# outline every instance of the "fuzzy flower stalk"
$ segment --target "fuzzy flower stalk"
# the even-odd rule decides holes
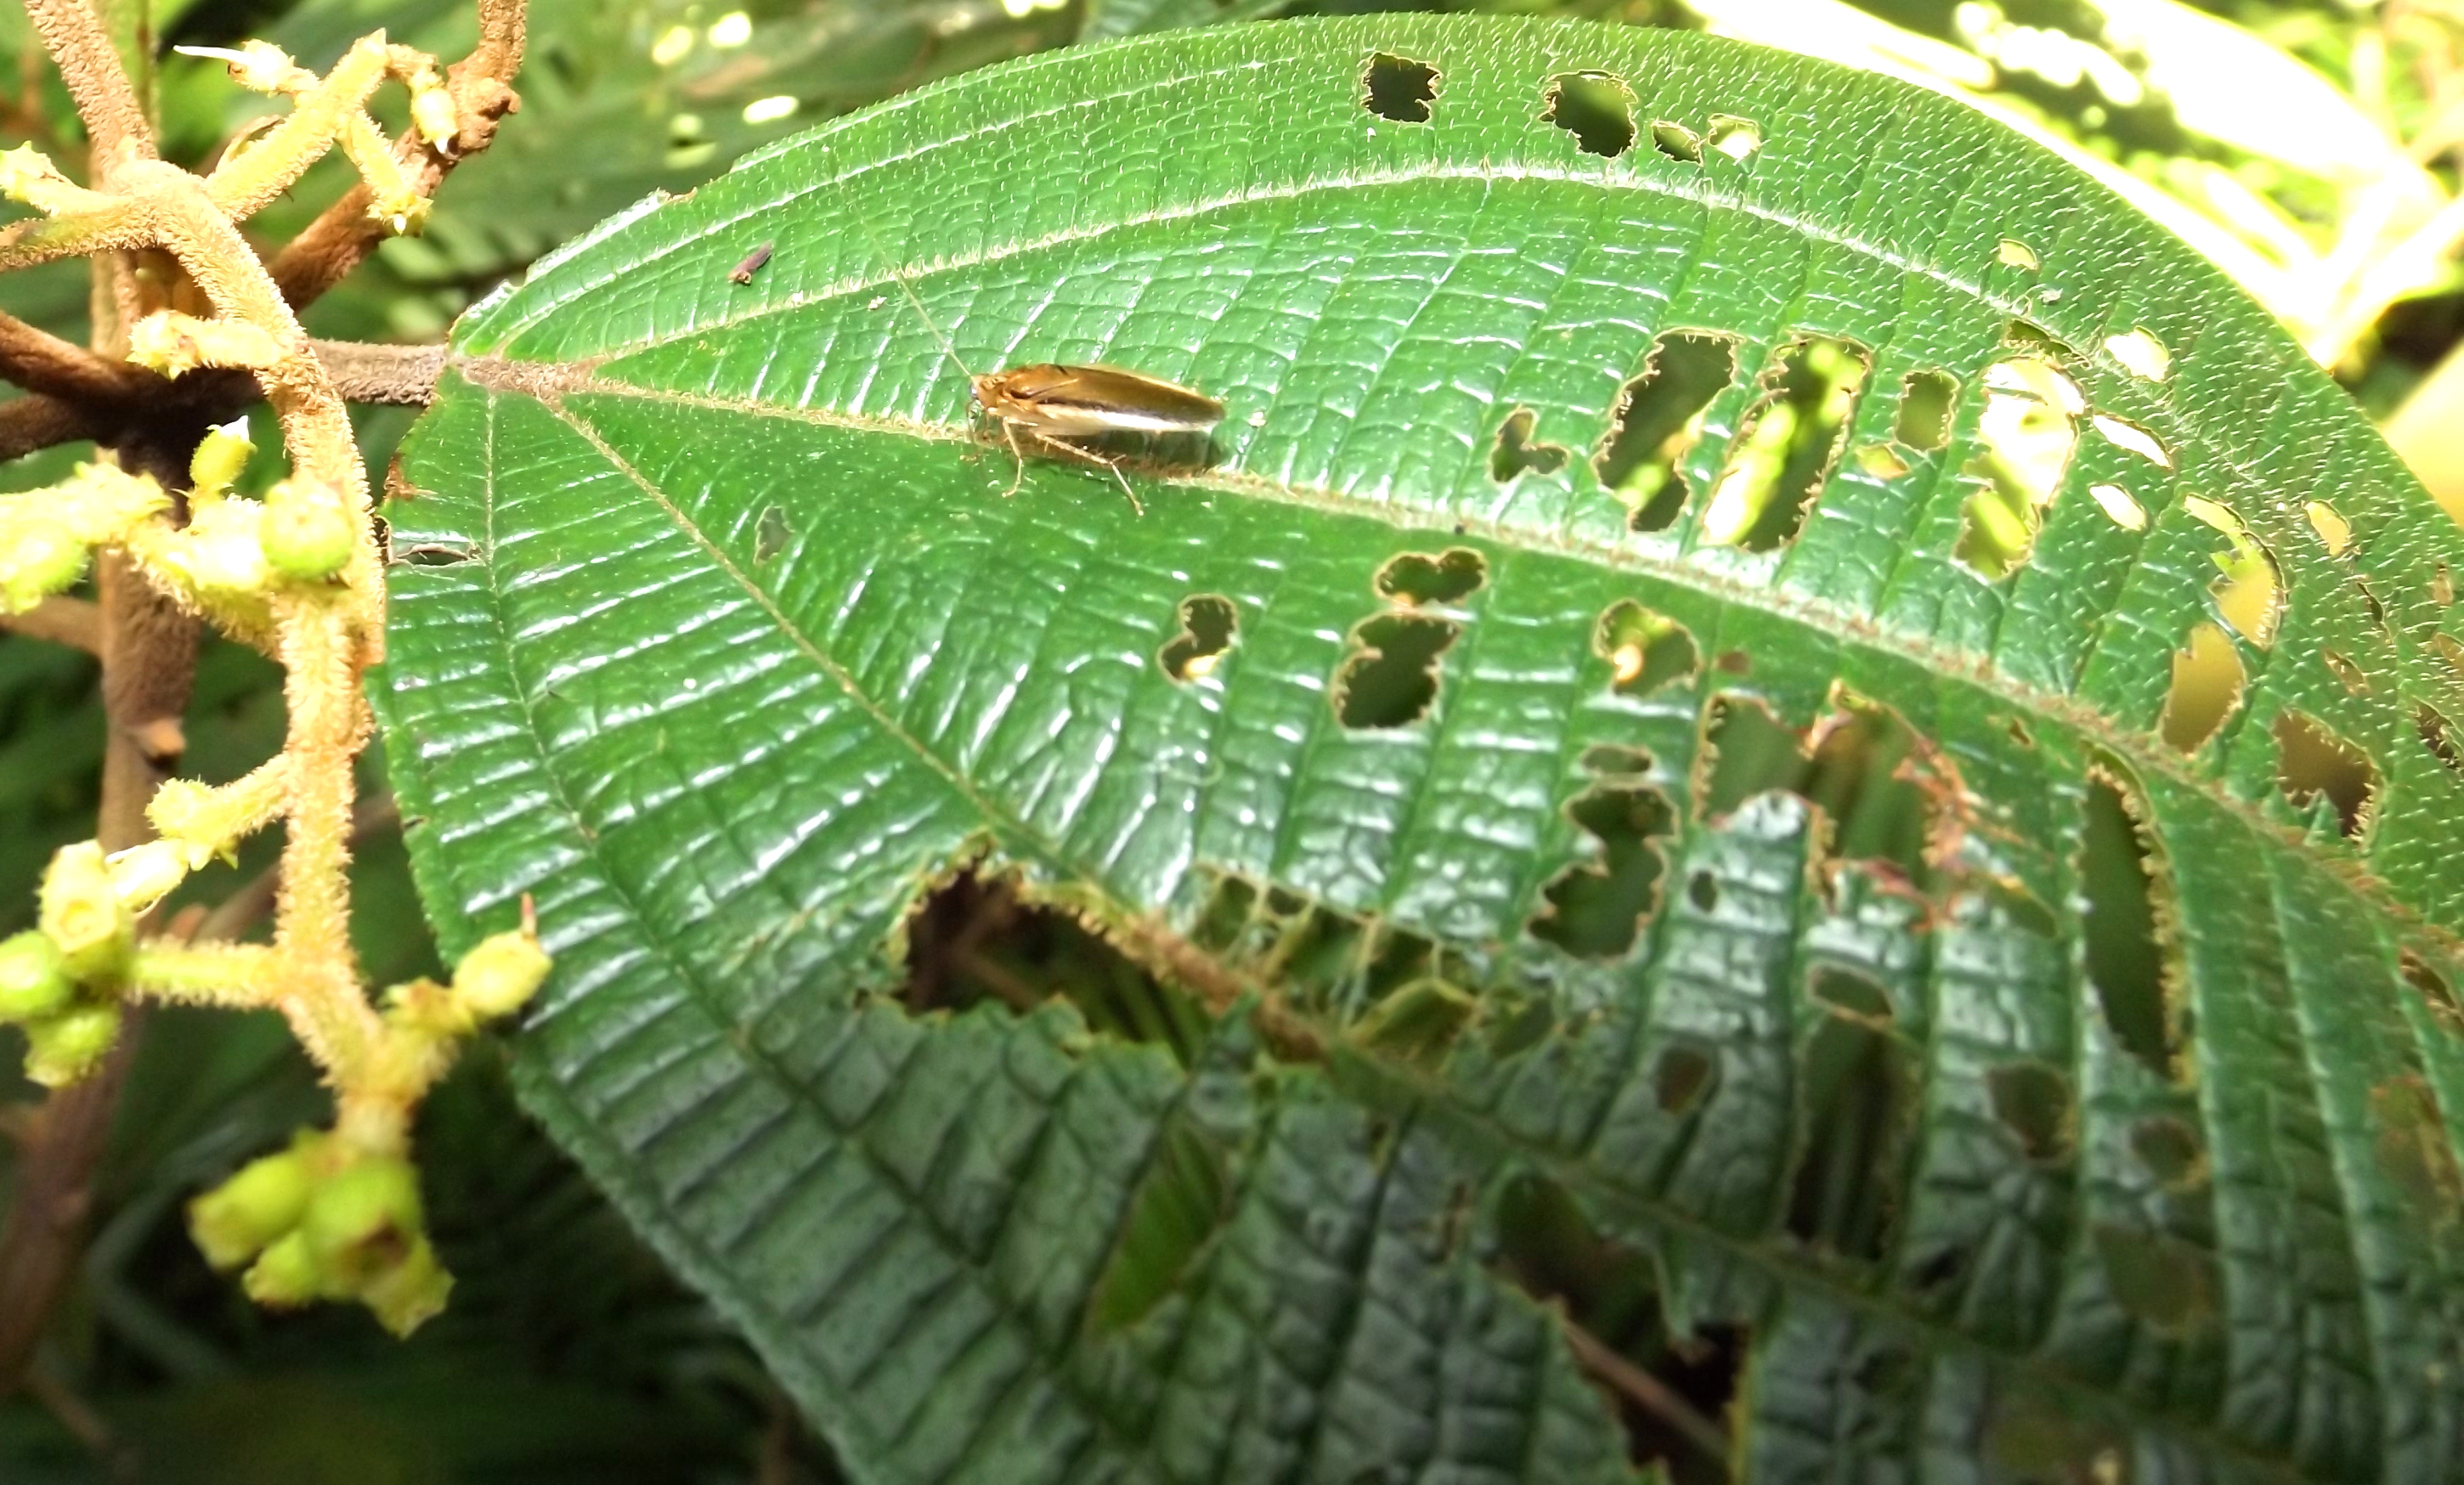
[[[0,941],[0,1019],[23,1033],[27,1076],[55,1088],[93,1073],[117,1040],[127,1006],[141,1000],[274,1010],[283,1015],[334,1094],[336,1122],[250,1164],[189,1207],[194,1238],[216,1268],[241,1270],[248,1294],[272,1306],[328,1299],[363,1303],[387,1328],[405,1334],[441,1308],[451,1284],[428,1236],[408,1135],[415,1107],[481,1026],[512,1016],[536,994],[550,967],[526,898],[519,923],[473,948],[445,985],[420,979],[371,996],[350,948],[348,867],[355,760],[372,732],[361,678],[384,653],[385,596],[365,478],[340,396],[270,272],[237,229],[240,221],[283,195],[322,154],[338,148],[361,175],[374,229],[415,231],[466,120],[456,88],[429,57],[374,34],[319,77],[265,42],[208,50],[240,86],[290,100],[288,115],[200,177],[154,160],[142,129],[122,129],[91,186],[75,184],[31,145],[0,154],[0,192],[40,214],[0,232],[0,269],[104,251],[166,250],[212,314],[153,313],[128,327],[128,360],[168,377],[209,366],[252,372],[274,408],[292,465],[280,477],[250,487],[254,443],[245,419],[211,430],[195,448],[185,492],[108,464],[85,464],[53,489],[0,498],[0,614],[22,613],[77,584],[99,553],[112,553],[167,600],[284,666],[287,732],[281,753],[243,777],[218,787],[176,778],[157,791],[145,814],[156,838],[113,855],[88,841],[59,850],[43,879],[37,927]],[[189,875],[275,822],[284,825],[281,889],[271,944],[195,943],[144,931],[148,914]],[[367,114],[368,98],[389,80],[408,90],[414,129],[397,145]],[[502,84],[480,75],[494,110],[512,107]]]

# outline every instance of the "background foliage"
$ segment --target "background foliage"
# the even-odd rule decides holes
[[[830,1466],[739,1344],[668,1279],[573,1170],[511,1111],[497,1064],[479,1058],[429,1109],[421,1136],[448,1259],[466,1278],[451,1317],[406,1347],[382,1341],[352,1313],[270,1321],[205,1273],[176,1223],[178,1198],[303,1120],[317,1095],[273,1027],[219,1016],[164,1019],[132,1083],[87,1279],[46,1357],[44,1392],[0,1409],[0,1466],[12,1478],[98,1479],[141,1457],[148,1478],[260,1478],[267,1439],[228,1426],[280,1423],[293,1478],[363,1478],[371,1452],[388,1453],[401,1478],[829,1478]],[[2200,218],[2185,229],[2325,356],[2372,413],[2393,418],[2452,348],[2458,307],[2440,234],[2453,188],[2464,24],[2439,5],[2218,5],[2209,13],[2315,65],[2326,93],[2305,109],[2218,105],[2213,93],[2279,98],[2276,54],[2241,53],[2230,87],[2179,98],[2181,51],[2143,40],[2155,7],[2067,3],[1993,7],[1879,0],[1864,10],[1810,4],[1533,7],[1656,25],[1713,25],[1925,75],[1994,102]],[[495,149],[450,182],[425,239],[396,243],[311,316],[311,331],[333,338],[434,339],[467,304],[546,250],[655,187],[684,190],[757,144],[931,77],[1076,38],[1263,13],[1269,5],[1143,0],[1047,9],[965,2],[714,8],[541,0],[521,88],[526,107]],[[20,639],[0,637],[0,929],[15,928],[48,850],[86,830],[100,728],[82,661]],[[265,34],[318,66],[374,25],[448,56],[467,45],[468,12],[451,2],[207,4],[156,8],[152,28],[164,44]],[[270,670],[237,650],[216,649],[203,669],[190,736],[197,771],[222,778],[269,751],[279,714]],[[160,56],[154,83],[172,158],[204,160],[261,104],[221,84],[219,70]],[[409,973],[433,953],[410,903],[398,846],[378,840],[362,864],[363,950],[380,980]],[[1575,1227],[1535,1212],[1532,1262],[1598,1321],[1634,1297],[1591,1292],[1609,1272]],[[81,338],[84,282],[74,268],[0,279],[0,305],[56,333]],[[1065,979],[1095,956],[1045,925],[1008,939],[1002,975]],[[75,135],[56,85],[21,89],[5,142]],[[253,229],[277,241],[336,188],[316,177]],[[407,420],[387,411],[363,420],[370,460],[381,467]],[[10,65],[29,59],[20,11],[0,16]],[[210,901],[262,866],[247,862],[191,889]],[[41,482],[65,450],[6,472],[12,489]],[[952,995],[981,993],[981,970],[951,969]],[[2438,423],[2434,381],[2416,420]],[[2218,33],[2203,33],[2191,55],[2212,58]]]

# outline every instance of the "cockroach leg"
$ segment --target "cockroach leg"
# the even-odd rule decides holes
[[[1143,507],[1120,469],[1119,457],[1108,457],[1075,445],[1069,444],[1052,436],[1029,428],[1028,436],[1045,447],[1066,456],[1106,469],[1116,480],[1136,514],[1143,516]],[[1023,479],[1023,464],[1019,478]]]

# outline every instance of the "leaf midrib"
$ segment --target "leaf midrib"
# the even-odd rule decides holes
[[[1959,1350],[1984,1359],[1988,1365],[2027,1374],[2070,1391],[2085,1393],[2120,1416],[2151,1430],[2195,1441],[2200,1447],[2290,1483],[2310,1480],[2295,1460],[2262,1452],[2219,1430],[2215,1422],[2165,1412],[2094,1379],[2075,1374],[2036,1352],[2001,1349],[1912,1308],[1894,1303],[1895,1294],[1879,1295],[1850,1284],[1838,1274],[1813,1261],[1793,1263],[1761,1240],[1739,1237],[1663,1205],[1603,1183],[1593,1174],[1589,1160],[1532,1142],[1493,1122],[1409,1063],[1353,1050],[1337,1065],[1370,1072],[1370,1078],[1335,1078],[1336,1086],[1371,1106],[1394,1114],[1444,1110],[1438,1126],[1473,1145],[1500,1148],[1560,1186],[1646,1224],[1679,1233],[1749,1266],[1785,1291],[1812,1291],[1838,1306],[1877,1319],[1891,1329],[1921,1336],[1942,1350]]]
[[[1776,584],[1752,584],[1720,571],[1550,531],[1514,527],[1238,473],[1173,468],[1153,471],[1156,484],[1251,498],[1337,515],[1378,520],[1400,532],[1478,535],[1511,549],[1533,551],[1641,573],[1727,604],[1750,609],[1837,638],[1841,644],[1904,661],[1941,681],[1972,687],[2127,760],[2144,775],[2152,774],[2197,794],[2248,828],[2269,846],[2355,891],[2390,921],[2455,953],[2464,953],[2464,937],[2426,919],[2363,860],[2315,853],[2261,809],[2147,736],[2122,732],[2117,721],[2063,693],[2043,689],[2013,677],[1992,661],[1874,624],[1873,619]],[[616,470],[650,496],[762,607],[776,625],[883,725],[891,729],[993,821],[1010,818],[982,800],[951,764],[904,732],[747,577],[736,569],[666,497],[561,406],[564,395],[588,395],[956,444],[980,444],[971,430],[956,426],[809,407],[795,408],[601,380],[585,369],[491,358],[458,359],[453,367],[477,388],[531,396],[578,431]],[[1025,831],[1057,863],[1067,860],[1046,839]]]

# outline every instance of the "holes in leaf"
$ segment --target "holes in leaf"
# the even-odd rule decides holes
[[[1736,374],[1736,345],[1731,338],[1705,331],[1673,330],[1657,337],[1640,372],[1623,388],[1609,428],[1594,457],[1594,469],[1602,485],[1632,509],[1631,526],[1638,532],[1661,531],[1674,523],[1683,507],[1688,491],[1680,465],[1699,438],[1706,408]]]
[[[1808,994],[1817,1011],[1887,1030],[1894,1022],[1894,1013],[1889,996],[1882,987],[1859,972],[1831,965],[1817,965],[1808,978]]]
[[[1749,797],[1768,790],[1793,788],[1804,772],[1805,754],[1799,734],[1783,725],[1757,698],[1725,693],[1712,698],[1705,742],[1713,764],[1701,807],[1704,818],[1716,820],[1729,815]]]
[[[1424,123],[1431,120],[1439,72],[1433,65],[1382,53],[1372,55],[1362,75],[1362,105],[1373,114],[1397,122]]]
[[[1683,625],[1631,600],[1617,601],[1602,614],[1595,634],[1594,651],[1611,663],[1613,689],[1619,695],[1643,696],[1665,686],[1689,680],[1699,668],[1699,654],[1691,634]]]
[[[2241,703],[2247,674],[2233,642],[2217,624],[2204,622],[2193,626],[2185,647],[2173,656],[2172,675],[2158,730],[2165,741],[2185,754],[2196,753]]]
[[[2323,662],[2349,695],[2366,694],[2370,689],[2366,677],[2360,667],[2340,652],[2330,648],[2322,648],[2321,655]]]
[[[1396,602],[1413,606],[1458,604],[1485,584],[1486,563],[1485,557],[1474,549],[1449,548],[1437,556],[1409,552],[1397,555],[1381,567],[1374,581],[1377,594]]]
[[[2228,549],[2211,557],[2221,575],[2210,589],[2219,614],[2234,632],[2259,648],[2271,648],[2283,608],[2283,585],[2273,557],[2253,536],[2238,515],[2223,504],[2189,494],[2181,503],[2191,515],[2228,537]]]
[[[1954,558],[1989,580],[1999,580],[2028,562],[2046,510],[2057,494],[2077,443],[2076,418],[2085,404],[2075,382],[2050,360],[2036,356],[2018,356],[1992,363],[1984,374],[1986,402],[1978,423],[1978,447],[1963,472],[1981,487],[1965,502],[1963,531],[1954,550]]]
[[[1741,163],[1759,151],[1763,139],[1759,126],[1753,120],[1739,116],[1715,113],[1709,116],[1705,144],[1708,150]]]
[[[2403,950],[2399,958],[2400,972],[2407,983],[2419,996],[2434,1019],[2450,1032],[2464,1036],[2464,997],[2460,997],[2445,976],[2441,975],[2424,957],[2410,950]]]
[[[1636,142],[1635,97],[1623,80],[1608,73],[1587,71],[1557,76],[1548,82],[1542,118],[1572,134],[1581,151],[1609,159],[1621,155]]]
[[[2026,1158],[2040,1163],[2057,1163],[2069,1155],[2074,1136],[2074,1112],[2068,1079],[2060,1070],[2040,1061],[2025,1060],[1996,1064],[1987,1071],[1986,1085],[1995,1120],[2013,1136]]]
[[[753,559],[757,566],[766,565],[781,553],[792,538],[792,533],[781,509],[775,505],[766,505],[757,520]]]
[[[2305,504],[2305,513],[2311,525],[2331,557],[2342,557],[2351,545],[2352,534],[2350,523],[2326,503],[2315,500]]]
[[[1462,624],[1452,618],[1417,612],[1421,606],[1449,606],[1459,603],[1485,584],[1486,561],[1478,551],[1452,547],[1440,554],[1400,553],[1383,564],[1373,582],[1376,593],[1406,610],[1375,616],[1354,627],[1351,647],[1335,675],[1331,696],[1339,719],[1346,727],[1385,729],[1406,726],[1423,717],[1438,693],[1441,657],[1460,635]]]
[[[1894,441],[1906,448],[1923,452],[1934,451],[1946,447],[1951,434],[1959,391],[1959,382],[1945,371],[1922,369],[1909,372],[1903,380],[1894,430]]]
[[[2132,1154],[2154,1180],[2168,1190],[2180,1190],[2205,1184],[2207,1177],[2206,1157],[2197,1132],[2183,1121],[2167,1116],[2156,1116],[2137,1122],[2131,1128],[2129,1139]]]
[[[1870,445],[1857,450],[1852,456],[1859,469],[1871,477],[1885,481],[1895,479],[1907,473],[1911,466],[1889,445]]]
[[[1492,1058],[1501,1059],[1512,1057],[1538,1045],[1556,1025],[1556,1017],[1551,1002],[1545,997],[1533,997],[1515,1004],[1507,996],[1498,996],[1494,1003],[1498,1009],[1488,1018],[1487,1051]]]
[[[1653,767],[1652,755],[1642,748],[1611,744],[1599,744],[1587,748],[1581,756],[1580,767],[1589,774],[1600,777],[1618,775],[1639,778],[1647,775]]]
[[[1733,648],[1722,652],[1713,659],[1713,667],[1722,674],[1742,677],[1750,673],[1752,666],[1750,655],[1743,649]]]
[[[477,554],[474,548],[466,545],[444,543],[422,543],[390,547],[388,555],[390,564],[422,567],[441,567],[457,565],[476,559]]]
[[[1702,138],[1681,123],[1665,120],[1653,121],[1650,133],[1655,149],[1664,157],[1680,163],[1698,164],[1702,157]]]
[[[1809,335],[1790,341],[1765,378],[1766,393],[1747,414],[1702,519],[1705,540],[1758,552],[1775,550],[1796,535],[1837,460],[1870,365],[1869,355],[1853,341]]]
[[[1424,716],[1436,696],[1440,679],[1440,658],[1458,637],[1461,626],[1450,620],[1397,613],[1368,620],[1353,631],[1352,650],[1335,676],[1332,702],[1343,726],[1357,729],[1389,729],[1408,726]]]
[[[2384,608],[2367,580],[2355,574],[2352,579],[2354,587],[2362,599],[2365,610],[2372,624],[2382,635],[2392,639]],[[2464,666],[2458,666],[2458,674],[2464,674]]]
[[[1586,756],[1585,764],[1596,780],[1565,807],[1568,818],[1594,839],[1596,860],[1567,866],[1543,890],[1547,906],[1529,922],[1531,934],[1581,958],[1616,959],[1631,951],[1644,922],[1658,906],[1658,886],[1665,865],[1657,842],[1674,828],[1674,809],[1663,791],[1630,779],[1649,765],[1627,749],[1616,756]]]
[[[2172,469],[2170,453],[2151,433],[2136,425],[2107,414],[2098,413],[2091,417],[2091,426],[2109,442],[2165,469]]]
[[[1716,1086],[1719,1065],[1717,1049],[1675,1039],[1661,1048],[1652,1065],[1651,1078],[1657,1106],[1666,1114],[1682,1117],[1702,1106]]]
[[[1707,915],[1717,911],[1721,894],[1717,878],[1707,871],[1698,871],[1689,880],[1687,889],[1688,902],[1700,913]]]
[[[1796,795],[1817,809],[1826,824],[1822,851],[1829,859],[1883,864],[1921,889],[1933,876],[1927,853],[1956,786],[1933,765],[1930,746],[1890,710],[1841,693],[1840,704],[1811,729],[1811,748],[1753,699],[1727,694],[1715,698],[1705,742],[1712,760],[1703,803],[1705,818],[1717,820],[1758,794],[1777,789]]]
[[[2272,730],[2278,748],[2278,787],[2297,813],[2308,817],[2321,797],[2332,806],[2340,834],[2351,840],[2365,831],[2373,816],[2380,776],[2374,763],[2360,748],[2335,735],[2314,718],[2290,709],[2277,714]]]
[[[1169,1118],[1134,1192],[1089,1304],[1089,1330],[1109,1336],[1133,1326],[1177,1288],[1184,1274],[1230,1212],[1227,1155],[1215,1135],[1177,1112]]]
[[[1199,680],[1212,674],[1222,657],[1233,645],[1237,632],[1237,609],[1229,600],[1214,595],[1199,595],[1183,600],[1178,606],[1179,632],[1157,651],[1158,664],[1172,680],[1184,683]]]
[[[2147,520],[2145,510],[2127,491],[2119,486],[2106,483],[2100,483],[2090,486],[2089,494],[2103,514],[2117,526],[2126,531],[2137,532],[2145,530]]]
[[[1440,983],[1453,988],[1480,984],[1472,968],[1427,937],[1397,928],[1383,919],[1341,912],[1280,886],[1260,886],[1240,875],[1217,875],[1207,899],[1193,919],[1188,941],[1225,976],[1226,1000],[1245,985],[1268,983],[1282,987],[1290,1004],[1338,1022],[1356,1021],[1385,1000],[1412,987]],[[1425,1031],[1431,1022],[1419,1019],[1411,1024]]]
[[[1998,242],[1996,251],[1996,261],[2003,266],[2030,272],[2037,271],[2041,266],[2037,254],[2025,244],[2015,239],[2005,237]]]
[[[1537,414],[1528,407],[1517,407],[1509,414],[1496,435],[1489,467],[1492,479],[1501,484],[1511,481],[1527,471],[1544,475],[1553,474],[1565,467],[1571,454],[1564,446],[1533,441]]]
[[[2445,715],[2428,703],[2419,703],[2416,709],[2416,728],[2430,753],[2452,771],[2464,775],[2464,736]]]
[[[2159,891],[2165,877],[2144,823],[2144,805],[2101,768],[2090,774],[2084,797],[2079,879],[2084,899],[2083,928],[2086,972],[2106,1027],[2123,1049],[2163,1079],[2174,1077],[2179,1047],[2177,1019],[2168,992],[2166,949],[2160,938]]]
[[[1527,1176],[1505,1186],[1493,1214],[1501,1266],[1520,1289],[1566,1318],[1566,1337],[1579,1365],[1601,1380],[1617,1402],[1626,1433],[1626,1454],[1645,1477],[1689,1482],[1728,1479],[1729,1436],[1722,1423],[1732,1405],[1747,1354],[1746,1334],[1737,1327],[1696,1322],[1685,1335],[1674,1332],[1659,1293],[1658,1270],[1651,1255],[1601,1238],[1565,1187]]]
[[[2217,1284],[2212,1255],[2177,1237],[2102,1222],[2092,1229],[2093,1243],[2113,1299],[2125,1311],[2160,1335],[2185,1337],[2211,1323],[2215,1318]]]
[[[2034,359],[2058,363],[2077,360],[2077,356],[2072,347],[2045,327],[2028,319],[2015,317],[2006,323],[2003,335],[2004,343]],[[2071,390],[2072,400],[2064,409],[2075,414],[2084,409],[2084,399],[2078,394],[2075,382]]]
[[[913,1011],[960,1010],[992,999],[1023,1013],[1057,995],[1071,999],[1094,1031],[1120,1038],[1162,1042],[1186,1065],[1208,1035],[1208,1015],[1188,994],[1160,981],[1066,911],[1025,899],[1012,878],[966,867],[928,892],[912,909],[903,927],[907,978],[897,996]]]
[[[1808,989],[1817,1008],[1826,1011],[1804,1042],[1797,1078],[1803,1112],[1802,1147],[1793,1177],[1786,1226],[1799,1240],[1855,1261],[1875,1262],[1886,1254],[1906,1170],[1916,1080],[1908,1048],[1896,1032],[1888,997],[1878,985],[1847,972],[1827,966],[1816,970]]]
[[[1458,1034],[1472,1021],[1482,1003],[1468,992],[1441,979],[1427,978],[1408,983],[1377,1001],[1353,1031],[1351,1039],[1357,1045],[1400,1061],[1417,1062],[1432,1068],[1441,1065]]]
[[[2123,334],[2106,338],[2103,342],[2105,352],[2133,375],[2143,380],[2160,382],[2168,378],[2171,367],[2169,352],[2154,335],[2143,327],[2136,327]]]

